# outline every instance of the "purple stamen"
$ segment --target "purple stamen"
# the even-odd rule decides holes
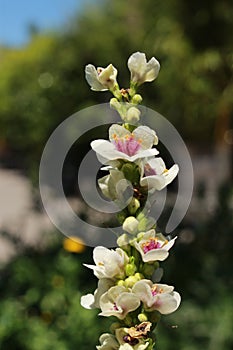
[[[146,176],[150,176],[157,175],[156,171],[147,163],[146,165],[145,163],[144,170],[144,175]]]
[[[156,249],[161,248],[162,245],[161,244],[156,238],[150,238],[147,242],[143,243],[142,246],[143,251],[145,254],[150,251]]]
[[[141,147],[140,141],[139,140],[135,140],[133,136],[129,136],[121,139],[115,138],[114,143],[117,150],[128,155],[128,156],[132,156],[136,154]]]

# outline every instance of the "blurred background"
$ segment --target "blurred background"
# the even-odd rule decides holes
[[[108,330],[108,320],[96,316],[97,312],[81,309],[80,296],[95,289],[96,281],[82,263],[92,262],[92,250],[79,242],[64,240],[64,236],[53,227],[42,208],[38,188],[38,171],[41,154],[47,140],[57,125],[78,110],[91,105],[109,101],[109,93],[97,93],[90,91],[84,77],[84,67],[88,63],[103,67],[112,62],[119,70],[119,81],[121,86],[127,86],[129,75],[126,64],[127,58],[135,51],[145,52],[148,58],[154,56],[161,62],[161,71],[155,83],[144,85],[141,89],[145,105],[159,112],[172,122],[186,143],[193,162],[195,180],[193,198],[186,217],[177,229],[178,241],[168,260],[161,265],[166,269],[163,281],[173,285],[182,295],[183,303],[174,315],[163,317],[157,331],[157,350],[183,349],[229,350],[233,348],[232,250],[233,244],[233,81],[232,77],[233,65],[233,3],[229,0],[200,0],[189,2],[182,0],[83,0],[22,1],[0,0],[0,256],[0,348],[4,350],[41,350],[94,349],[100,334]],[[64,177],[65,193],[71,198],[76,196],[75,184],[77,153],[70,157]]]

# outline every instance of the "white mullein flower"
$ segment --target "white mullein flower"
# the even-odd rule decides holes
[[[87,309],[92,309],[99,308],[99,300],[102,295],[111,287],[115,284],[114,283],[113,280],[104,278],[102,279],[100,279],[98,283],[98,287],[95,291],[94,294],[88,294],[81,297],[81,306]]]
[[[142,337],[137,338],[130,336],[130,329],[128,328],[118,328],[116,331],[116,338],[120,345],[120,346],[119,350],[144,350],[148,347],[149,343],[150,342],[146,342],[144,338]]]
[[[111,334],[105,333],[101,335],[99,339],[101,345],[97,346],[96,345],[97,350],[118,350],[119,348],[119,344],[115,337]]]
[[[161,190],[165,187],[172,182],[177,175],[179,170],[178,164],[174,164],[170,169],[167,169],[164,162],[162,158],[152,158],[154,159],[149,159],[144,166],[141,167],[141,176],[140,185],[144,187],[145,186],[147,187],[149,191]]]
[[[127,263],[128,263],[129,259],[125,252],[120,248],[118,248],[115,250],[110,250],[104,247],[100,246],[94,248],[93,253],[93,259],[96,265],[91,265],[85,264],[83,265],[93,270],[96,277],[100,279],[103,278],[109,278],[111,279],[116,277],[117,276],[122,276],[124,273],[124,268]]]
[[[169,314],[175,311],[179,307],[181,299],[179,293],[175,292],[173,286],[169,286],[165,284],[153,284],[153,282],[149,280],[143,280],[139,281],[133,286],[132,291],[134,293],[138,296],[143,303],[145,310],[152,311],[156,310],[163,314]]]
[[[128,67],[131,73],[131,82],[140,85],[145,82],[150,82],[154,80],[155,80],[158,75],[160,67],[160,65],[158,61],[153,57],[147,62],[145,54],[140,52],[136,52],[129,57],[128,62]]]
[[[99,302],[101,311],[99,315],[108,317],[109,316],[115,316],[120,319],[124,319],[128,313],[137,309],[140,304],[140,300],[135,293],[130,292],[126,287],[122,286],[113,286],[105,293],[101,297]]]
[[[97,156],[100,162],[104,164],[108,161],[111,161],[121,159],[126,160],[130,162],[134,162],[140,158],[151,157],[159,153],[154,147],[152,150],[152,146],[158,143],[158,139],[155,131],[146,126],[140,126],[135,129],[132,133],[126,129],[122,126],[117,124],[113,124],[109,130],[109,136],[110,142],[106,140],[101,139],[92,141],[91,144],[92,149],[97,153]]]
[[[90,64],[88,64],[85,68],[85,73],[86,79],[92,90],[97,91],[105,91],[109,89],[111,90],[112,89],[116,86],[118,86],[116,79],[117,75],[117,69],[111,64],[110,64],[105,68],[99,67],[96,69],[94,65]]]
[[[169,250],[173,245],[174,244],[177,237],[176,237],[169,241],[160,233],[156,233],[154,229],[152,229],[142,234],[141,232],[138,236],[141,238],[132,240],[131,243],[140,253],[144,262],[162,261],[166,259],[167,258],[169,254]]]

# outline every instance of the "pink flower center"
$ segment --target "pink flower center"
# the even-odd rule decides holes
[[[119,311],[119,310],[115,302],[114,301],[113,308],[114,311]]]
[[[157,296],[155,295],[163,293],[163,289],[161,288],[159,289],[157,285],[154,285],[151,290],[153,296]]]
[[[159,242],[158,242],[157,238],[150,238],[149,240],[142,244],[142,248],[144,253],[146,254],[148,252],[152,250],[157,249],[162,247],[162,244]]]
[[[118,138],[117,135],[115,135],[113,136],[114,140],[114,144],[117,150],[128,155],[128,156],[132,156],[136,154],[141,147],[141,140],[136,140],[133,135],[126,135],[126,136],[122,138]]]
[[[146,165],[145,163],[144,170],[144,175],[146,176],[150,176],[157,175],[155,170],[147,163]]]

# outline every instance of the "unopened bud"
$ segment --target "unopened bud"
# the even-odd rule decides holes
[[[155,270],[154,265],[155,264],[151,264],[145,263],[143,267],[143,274],[145,274],[145,276],[150,277],[151,277]]]
[[[139,182],[140,174],[138,169],[136,165],[131,163],[127,163],[122,166],[121,170],[123,173],[126,179],[130,181],[132,183],[137,183]]]
[[[136,217],[131,216],[127,217],[123,223],[123,230],[131,234],[134,234],[138,232],[137,228],[139,223],[137,219],[135,218]]]
[[[124,280],[119,280],[117,283],[118,286],[125,286]]]
[[[139,109],[135,107],[130,107],[128,111],[127,112],[126,117],[123,119],[126,121],[133,124],[138,122],[140,118],[140,115],[141,113]]]
[[[146,322],[148,319],[145,313],[141,313],[138,315],[138,319],[142,324],[142,322]]]
[[[134,104],[140,104],[142,101],[142,96],[139,94],[135,94],[132,99],[131,102]]]
[[[132,215],[136,213],[136,211],[140,208],[140,204],[139,200],[133,197],[129,205],[128,204],[128,209],[129,211]]]
[[[129,276],[129,277],[125,279],[125,286],[128,288],[134,287],[133,286],[138,280],[135,276],[135,275],[133,276]]]
[[[134,276],[137,281],[139,281],[143,279],[144,279],[144,275],[140,273],[136,273]]]
[[[113,325],[110,326],[110,330],[113,334],[114,333],[116,329],[120,328],[122,326],[119,322],[115,322],[111,324]]]
[[[133,276],[135,273],[137,269],[136,265],[133,263],[129,263],[131,264],[126,264],[125,268],[125,272],[127,276]]]
[[[129,244],[129,240],[127,234],[123,234],[119,236],[117,240],[117,245],[120,247],[127,247]]]

